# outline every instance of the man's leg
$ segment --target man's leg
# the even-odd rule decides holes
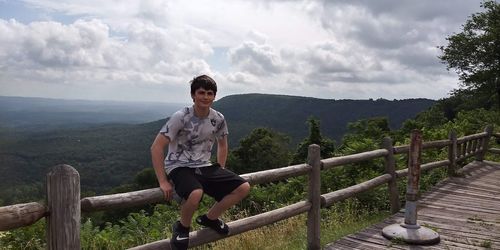
[[[183,250],[188,248],[189,242],[189,234],[192,217],[194,213],[198,206],[203,194],[203,189],[194,189],[190,194],[187,199],[181,206],[181,217],[180,221],[175,222],[172,228],[172,235],[170,243],[171,249],[176,250]]]
[[[209,210],[206,215],[201,215],[196,218],[196,222],[201,225],[212,229],[222,235],[227,235],[229,232],[229,226],[219,219],[219,218],[225,211],[240,201],[248,195],[250,188],[249,183],[239,176],[229,170],[215,166],[213,167],[209,167],[202,170],[203,174],[201,182],[202,183],[204,192],[208,195],[212,197],[217,201]]]
[[[185,227],[190,227],[190,226],[194,213],[198,207],[199,204],[203,195],[203,190],[201,189],[194,189],[190,194],[188,198],[181,206],[181,211],[180,220],[181,224]]]
[[[250,190],[250,186],[248,182],[245,182],[232,191],[232,192],[224,197],[221,201],[217,202],[211,207],[207,213],[207,215],[208,219],[213,220],[217,219],[218,218],[228,209],[239,202],[247,196]]]

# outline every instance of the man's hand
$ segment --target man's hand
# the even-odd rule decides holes
[[[170,201],[172,198],[173,189],[171,184],[167,181],[166,182],[162,182],[160,185],[160,189],[163,191],[165,199],[168,201]]]

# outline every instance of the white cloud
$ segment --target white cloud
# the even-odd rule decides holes
[[[229,53],[231,63],[246,72],[253,74],[257,76],[260,75],[265,76],[273,74],[278,74],[282,71],[281,66],[281,61],[279,56],[272,46],[265,44],[260,45],[253,42],[245,42],[237,47],[230,50]]]
[[[132,98],[143,100],[189,101],[186,84],[194,75],[207,74],[214,76],[219,83],[222,94],[257,92],[312,96],[323,98],[389,98],[422,97],[437,98],[445,96],[456,85],[457,77],[449,73],[437,58],[439,50],[435,47],[446,43],[445,37],[459,30],[469,15],[480,10],[479,0],[407,1],[384,0],[378,1],[310,1],[219,1],[215,0],[173,1],[151,0],[139,1],[25,0],[26,7],[36,9],[50,21],[41,20],[28,23],[0,19],[0,94],[19,95],[33,91],[30,95],[50,95],[50,91],[42,92],[38,86],[54,89],[55,97],[82,98]],[[226,53],[217,52],[217,56],[228,56],[217,60],[209,60],[219,48],[227,48]],[[225,67],[209,64],[227,60]],[[220,73],[213,69],[223,69]]]
[[[251,30],[247,35],[247,36],[249,40],[254,42],[258,44],[264,44],[268,41],[268,37],[266,35],[255,30]]]
[[[251,83],[249,84],[256,83],[258,80],[258,78],[251,74],[250,74],[243,72],[234,72],[236,73],[232,73],[228,74],[227,79],[232,82],[246,84]]]

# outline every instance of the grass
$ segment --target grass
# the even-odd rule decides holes
[[[197,249],[238,249],[242,250],[261,249],[306,249],[306,240],[305,216],[301,215],[285,220],[281,221],[269,226],[249,231],[245,233],[196,248]]]
[[[325,211],[325,215],[321,214],[323,219],[321,230],[321,242],[322,246],[337,240],[345,236],[359,231],[369,226],[379,222],[388,216],[390,212],[384,211],[371,211],[361,208],[357,208],[357,205],[348,204],[347,207],[333,207]]]
[[[432,226],[426,223],[425,223],[421,226],[423,226],[429,229],[433,230],[433,231],[438,233],[439,232],[439,228],[438,228],[434,226]]]
[[[492,248],[492,244],[491,241],[483,241],[480,245],[480,247],[483,247],[488,249]]]
[[[405,245],[407,244],[404,239],[399,237],[394,237],[396,238],[391,239],[391,243],[387,246],[390,247],[392,247],[394,245]]]
[[[298,250],[307,248],[307,236],[306,225],[307,217],[305,213],[301,215],[284,220],[265,227],[249,231],[242,234],[201,246],[194,249],[211,249],[215,250],[224,249],[239,249],[243,250],[264,249],[287,249]],[[370,212],[366,209],[358,208],[357,204],[347,202],[330,208],[322,210],[321,233],[321,245],[323,246],[341,238],[346,235],[357,232],[364,228],[376,223],[388,216],[389,212]]]

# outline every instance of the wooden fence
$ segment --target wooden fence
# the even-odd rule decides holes
[[[307,197],[302,201],[267,212],[227,223],[231,229],[229,236],[222,236],[209,229],[203,229],[190,233],[189,247],[197,246],[268,225],[307,212],[307,243],[308,249],[320,249],[320,209],[331,206],[336,202],[341,201],[384,184],[388,184],[389,200],[392,214],[400,210],[400,206],[397,179],[408,176],[408,169],[396,170],[395,154],[409,154],[409,146],[394,146],[391,138],[385,138],[381,149],[349,155],[341,156],[325,159],[320,159],[320,147],[316,145],[309,145],[308,158],[306,163],[241,175],[252,185],[268,183],[294,177],[305,175],[309,176]],[[80,249],[80,223],[81,213],[131,207],[136,206],[164,202],[163,192],[157,188],[117,194],[87,197],[80,200],[80,192],[79,173],[69,165],[57,165],[47,175],[47,205],[34,202],[0,207],[0,231],[13,229],[30,225],[42,218],[47,217],[47,243],[48,249]],[[490,138],[494,137],[500,140],[500,133],[493,133],[493,126],[488,126],[483,132],[458,138],[454,132],[450,132],[449,139],[426,142],[422,145],[422,149],[448,149],[448,155],[447,159],[421,164],[421,171],[447,166],[448,176],[455,176],[459,171],[459,163],[473,156],[479,161],[483,160],[486,152],[500,154],[500,149],[488,147]],[[340,166],[376,159],[384,157],[385,167],[385,173],[370,180],[339,190],[324,194],[320,194],[320,172]],[[169,239],[165,239],[132,248],[133,249],[170,249]]]

